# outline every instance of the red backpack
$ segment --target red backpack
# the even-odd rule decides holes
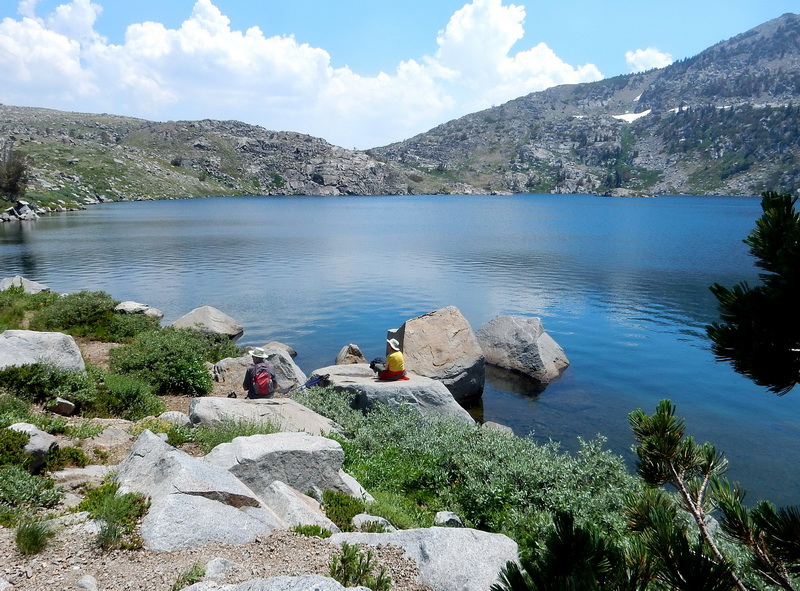
[[[275,381],[269,368],[266,365],[260,364],[255,366],[252,381],[253,389],[256,396],[270,396],[274,394],[275,390]]]

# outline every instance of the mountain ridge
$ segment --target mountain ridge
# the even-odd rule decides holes
[[[237,121],[154,121],[106,114],[72,113],[40,108],[0,106],[0,135],[29,157],[30,199],[83,203],[92,201],[239,195],[374,195],[500,193],[593,193],[615,195],[695,194],[755,195],[765,190],[794,191],[800,183],[800,15],[788,13],[664,68],[613,77],[596,82],[553,87],[444,123],[404,141],[363,151],[344,149],[319,138],[290,131],[275,131]]]

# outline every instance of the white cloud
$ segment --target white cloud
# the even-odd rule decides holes
[[[323,49],[299,43],[291,36],[267,36],[256,26],[243,31],[231,30],[230,21],[210,0],[197,0],[189,17],[175,30],[153,21],[129,25],[122,44],[111,44],[93,28],[103,6],[89,0],[75,0],[61,5],[44,20],[35,16],[36,0],[22,0],[17,7],[21,20],[5,18],[0,24],[0,66],[7,80],[0,90],[0,102],[86,111],[99,111],[157,119],[237,119],[272,129],[298,131],[322,137],[340,146],[365,148],[404,139],[447,120],[557,84],[599,80],[602,74],[591,64],[575,67],[564,62],[544,43],[512,54],[512,48],[524,38],[525,8],[497,0],[474,0],[455,12],[437,39],[437,53],[400,62],[394,71],[364,77],[348,68],[332,68],[330,55]]]
[[[662,52],[652,46],[646,49],[638,49],[634,51],[627,51],[625,55],[627,63],[629,64],[631,72],[640,72],[656,68],[661,68],[670,65],[673,61],[671,53]]]

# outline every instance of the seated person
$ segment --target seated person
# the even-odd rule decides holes
[[[393,351],[386,357],[386,369],[378,373],[378,379],[384,381],[407,380],[409,379],[406,374],[403,355],[400,349],[399,342],[395,339],[387,339],[387,346]]]

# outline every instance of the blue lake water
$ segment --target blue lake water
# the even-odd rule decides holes
[[[499,313],[540,316],[546,329],[565,350],[571,364],[562,378],[538,394],[529,384],[490,374],[478,416],[512,426],[517,434],[560,441],[564,449],[576,450],[578,437],[607,436],[609,447],[631,461],[633,440],[625,417],[637,407],[652,413],[659,399],[671,398],[695,439],[714,442],[731,462],[730,476],[748,488],[748,500],[767,498],[779,505],[800,504],[800,390],[779,399],[713,359],[703,326],[717,319],[716,302],[707,287],[713,283],[757,282],[757,271],[743,241],[761,213],[757,198],[663,197],[652,199],[616,199],[582,195],[517,195],[513,196],[467,196],[236,198],[105,204],[28,223],[0,224],[0,276],[23,275],[60,291],[105,290],[118,300],[137,300],[163,310],[166,324],[201,304],[217,307],[246,326],[241,345],[259,345],[277,339],[298,350],[297,362],[305,372],[330,364],[343,344],[358,343],[367,358],[383,355],[385,332],[410,318],[451,304],[459,308],[475,330]]]

